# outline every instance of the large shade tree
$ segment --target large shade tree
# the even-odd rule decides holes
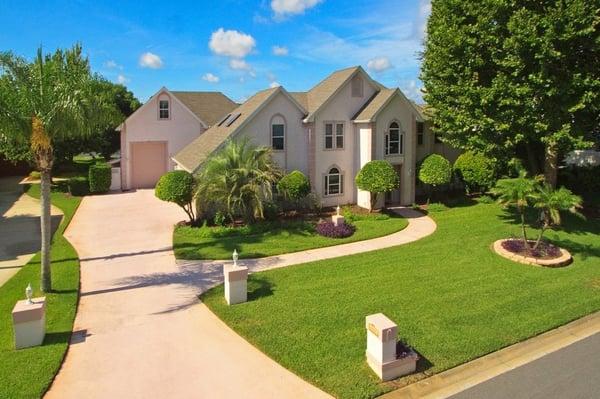
[[[50,246],[51,236],[50,201],[51,171],[54,160],[53,145],[55,141],[73,137],[85,136],[97,130],[98,126],[105,126],[107,121],[116,122],[115,109],[103,101],[103,97],[95,94],[93,77],[90,71],[89,61],[82,53],[82,48],[76,44],[73,48],[66,50],[58,50],[52,54],[43,54],[42,49],[38,49],[36,58],[30,62],[9,52],[0,53],[0,136],[4,140],[28,146],[36,168],[41,175],[41,289],[46,292],[51,290]]]
[[[566,151],[588,145],[590,139],[600,131],[600,15],[600,4],[596,0],[432,0],[432,11],[428,23],[421,77],[425,88],[424,98],[434,111],[435,129],[444,141],[461,148],[481,151],[495,157],[508,159],[518,145],[531,149],[544,145],[544,173],[548,183],[555,187],[559,155]]]

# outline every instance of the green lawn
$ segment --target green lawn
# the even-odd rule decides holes
[[[301,221],[267,222],[234,230],[230,228],[219,228],[179,226],[175,229],[173,238],[175,256],[180,259],[229,259],[234,249],[238,250],[240,258],[256,258],[282,254],[364,240],[394,233],[406,227],[408,223],[404,218],[397,216],[375,215],[354,216],[358,219],[352,222],[356,227],[355,233],[350,237],[339,239],[324,237],[315,233],[313,224]]]
[[[79,286],[79,263],[77,253],[62,235],[74,214],[81,200],[77,197],[71,197],[60,192],[52,192],[52,203],[64,212],[62,223],[54,234],[52,249],[52,275],[54,292],[47,294],[47,312],[46,319],[47,333],[43,346],[14,351],[14,343],[11,311],[17,301],[24,298],[24,290],[29,282],[33,285],[36,297],[42,295],[39,290],[40,279],[39,275],[40,263],[39,253],[11,279],[0,287],[0,398],[34,398],[41,397],[54,377],[60,366],[68,345],[76,309]],[[34,197],[39,198],[39,185],[32,185],[28,193]]]
[[[224,302],[222,285],[204,294],[203,300],[226,323],[272,358],[304,379],[340,398],[371,398],[392,389],[392,383],[380,383],[368,367],[364,358],[366,336],[364,322],[365,315],[382,312],[398,323],[400,335],[423,356],[418,369],[426,374],[436,373],[548,330],[600,309],[600,219],[584,221],[567,216],[564,231],[548,232],[548,238],[571,251],[576,259],[570,267],[551,269],[514,263],[493,253],[490,246],[493,241],[519,233],[519,226],[495,204],[461,205],[431,215],[439,225],[434,234],[414,243],[378,251],[317,262],[253,274],[249,280],[249,303],[229,307]]]

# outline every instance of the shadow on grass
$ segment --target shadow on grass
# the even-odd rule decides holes
[[[600,223],[591,219],[586,219],[567,213],[562,213],[563,217],[562,224],[553,229],[546,230],[545,238],[553,231],[561,231],[565,233],[576,235],[587,234],[600,234]],[[505,222],[520,227],[521,223],[519,214],[514,209],[508,208],[504,208],[502,213],[499,217]],[[529,210],[526,214],[526,229],[535,231],[535,235],[539,230],[540,226],[537,221],[539,216],[537,212],[533,210]]]
[[[44,338],[43,345],[68,344],[70,340],[71,336],[71,331],[61,331],[57,332],[47,332]]]
[[[250,275],[248,281],[248,301],[251,301],[266,297],[273,295],[274,286],[270,280],[261,276],[254,275]]]

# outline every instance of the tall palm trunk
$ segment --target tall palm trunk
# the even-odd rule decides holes
[[[42,122],[38,117],[34,116],[32,120],[31,149],[35,156],[37,167],[40,172],[41,182],[41,269],[41,290],[48,293],[52,288],[51,277],[51,260],[50,256],[51,246],[51,199],[50,195],[51,183],[51,173],[53,162],[53,151],[50,138],[46,132]]]
[[[558,164],[558,146],[554,143],[547,143],[545,151],[544,174],[545,180],[551,187],[555,188],[557,184]]]

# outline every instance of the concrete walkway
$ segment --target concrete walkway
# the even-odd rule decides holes
[[[74,328],[74,335],[65,361],[46,398],[109,398],[116,397],[139,398],[193,397],[200,398],[328,398],[328,395],[287,370],[255,348],[224,324],[197,299],[200,293],[222,281],[222,262],[176,262],[171,249],[173,224],[185,217],[177,206],[158,201],[151,190],[85,197],[65,235],[79,252],[81,262],[81,297]],[[430,219],[410,210],[400,210],[409,218],[409,226],[399,233],[368,241],[243,262],[255,271],[383,248],[413,241],[434,231],[436,226]]]
[[[23,192],[23,187],[17,183],[23,178],[21,177],[0,178],[0,286],[10,279],[24,265],[31,259],[40,248],[40,214],[41,208],[39,200],[33,198]],[[52,206],[52,231],[56,230],[62,218],[62,210]]]

